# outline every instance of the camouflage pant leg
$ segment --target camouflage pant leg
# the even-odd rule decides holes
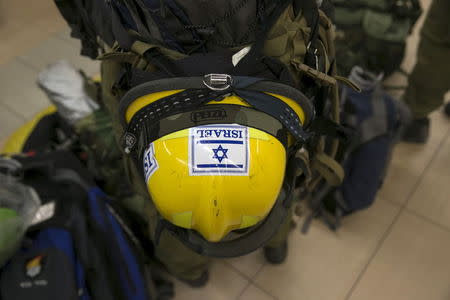
[[[276,234],[266,245],[266,246],[274,248],[280,246],[283,242],[287,240],[289,232],[290,232],[292,223],[292,219],[294,208],[293,207],[289,210],[288,215],[281,226]]]
[[[450,11],[450,1],[446,0],[433,0],[428,14],[425,20],[421,33],[421,39],[418,50],[417,59],[417,63],[409,79],[409,85],[406,91],[404,99],[409,106],[415,118],[421,118],[425,117],[431,112],[436,109],[442,104],[444,95],[450,88],[450,21],[448,14]]]
[[[178,240],[166,231],[164,231],[161,236],[159,243],[155,247],[155,252],[156,256],[167,268],[169,272],[177,277],[184,279],[197,279],[207,267],[210,259],[206,257],[198,255],[185,246]],[[135,197],[123,205],[142,216],[147,222],[150,233],[154,233],[159,218],[155,207],[149,198],[145,184],[130,157],[125,155],[124,160],[126,173],[136,192],[139,196]],[[120,138],[123,134],[123,130],[120,124],[118,111],[119,103],[119,98],[111,93],[112,87],[121,68],[120,64],[112,61],[105,61],[101,63],[102,83],[102,95],[104,104],[112,115],[116,139],[120,145]]]

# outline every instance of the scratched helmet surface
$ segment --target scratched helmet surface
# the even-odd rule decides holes
[[[202,237],[211,242],[220,241],[233,230],[251,227],[266,217],[274,205],[282,185],[286,163],[286,153],[282,144],[274,137],[260,130],[236,124],[217,124],[190,128],[170,134],[152,143],[144,154],[144,166],[148,191],[162,217],[177,226],[197,231]]]
[[[304,97],[299,96],[298,90],[284,95],[278,92],[290,89],[278,84],[265,84],[257,87],[267,91],[239,95],[240,91],[216,95],[216,91],[203,88],[187,89],[174,87],[187,85],[186,80],[171,79],[163,82],[149,83],[128,92],[121,101],[121,110],[126,131],[124,136],[125,150],[133,156],[147,187],[148,193],[160,216],[160,220],[156,236],[165,228],[199,254],[219,257],[236,256],[250,252],[261,246],[274,235],[286,216],[290,191],[286,188],[292,186],[294,176],[288,172],[295,142],[293,136],[311,117],[312,111]],[[262,95],[274,102],[273,110],[288,111],[278,119],[271,114],[271,106],[255,109],[251,100]],[[296,123],[289,126],[282,121],[290,116]],[[199,105],[181,104],[195,101],[204,101]],[[204,86],[201,80],[197,87]],[[163,83],[171,88],[164,89]],[[190,84],[197,84],[194,78]],[[169,114],[170,108],[176,112]]]

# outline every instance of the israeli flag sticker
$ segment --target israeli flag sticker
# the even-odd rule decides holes
[[[244,126],[231,124],[232,125],[211,125],[195,127],[190,129],[189,148],[189,170],[191,176],[202,175],[224,175],[247,176],[249,171],[249,143],[248,128]]]
[[[153,174],[159,167],[159,166],[155,157],[154,147],[153,143],[151,143],[144,153],[143,160],[143,165],[146,183],[148,183],[148,181]]]

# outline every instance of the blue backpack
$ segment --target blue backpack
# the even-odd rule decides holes
[[[366,208],[370,207],[376,199],[376,194],[382,185],[390,162],[392,150],[400,138],[404,128],[411,118],[408,108],[401,102],[395,100],[383,90],[381,82],[382,76],[376,76],[358,67],[354,67],[349,78],[361,87],[361,93],[346,86],[342,87],[341,102],[342,100],[341,118],[342,124],[353,132],[348,140],[340,144],[338,158],[345,171],[345,175],[342,185],[334,188],[324,183],[314,194],[310,202],[313,213],[305,223],[304,232],[306,230],[313,217],[322,217],[327,224],[334,230],[339,227],[341,217]]]
[[[0,271],[0,298],[5,300],[38,299],[48,300],[57,299],[132,299],[141,300],[156,299],[151,276],[147,268],[141,244],[121,214],[120,209],[94,184],[89,175],[72,153],[61,151],[32,157],[18,158],[23,167],[21,170],[24,183],[35,188],[40,197],[42,203],[34,224],[28,231],[22,247]],[[167,297],[171,296],[169,287]]]

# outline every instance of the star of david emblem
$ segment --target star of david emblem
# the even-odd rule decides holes
[[[212,149],[214,153],[213,159],[216,159],[221,163],[223,159],[228,158],[227,153],[229,149],[225,149],[221,146],[223,145],[218,145],[220,146],[216,149]],[[221,155],[218,154],[221,153]]]

